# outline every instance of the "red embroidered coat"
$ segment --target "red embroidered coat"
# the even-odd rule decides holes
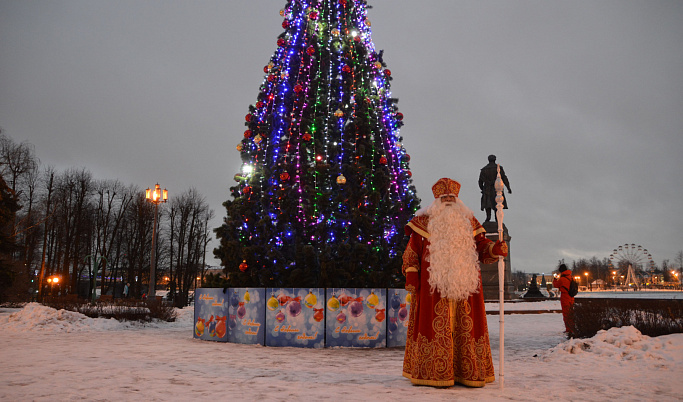
[[[429,283],[428,260],[429,249],[428,216],[419,216],[412,219],[406,227],[406,233],[411,236],[403,257],[403,272],[406,277],[406,288],[412,292],[412,296],[403,369],[403,376],[408,378],[415,384],[435,386],[450,386],[457,382],[470,387],[482,387],[495,379],[488,332],[481,279],[481,274],[479,280],[479,291],[465,300],[456,302],[440,296],[437,289],[431,295]],[[487,264],[497,261],[498,257],[492,252],[493,242],[485,237],[485,230],[473,216],[471,221],[474,238],[480,261]]]

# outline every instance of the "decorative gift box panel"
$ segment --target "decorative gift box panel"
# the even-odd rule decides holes
[[[265,337],[265,288],[228,288],[229,295],[228,300],[229,309],[228,322],[228,341],[232,343],[253,344],[264,345]]]
[[[409,313],[411,305],[411,293],[404,289],[388,289],[387,302],[387,347],[392,347],[405,346],[407,337],[408,321]]]
[[[386,289],[352,288],[328,288],[326,296],[326,347],[369,347],[373,348],[386,347]]]
[[[267,295],[266,308],[266,346],[285,346],[319,348],[325,347],[325,311],[324,306],[325,288],[266,288]]]
[[[195,290],[194,315],[194,333],[193,337],[204,340],[210,340],[222,342],[227,342],[227,326],[228,310],[227,295],[222,288],[201,288]]]

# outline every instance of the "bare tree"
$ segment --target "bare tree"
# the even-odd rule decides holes
[[[36,219],[34,215],[35,192],[38,175],[39,161],[35,156],[33,145],[26,142],[18,143],[0,132],[0,172],[8,185],[16,195],[20,209],[16,214],[13,223],[13,234],[15,243],[21,246],[15,251],[14,258],[22,262],[28,274],[32,271],[31,267],[36,244],[35,229]]]
[[[115,242],[122,240],[119,234],[123,229],[124,223],[125,213],[133,198],[133,189],[124,187],[124,185],[117,180],[103,180],[95,183],[95,194],[97,206],[95,213],[95,237],[93,255],[105,256],[101,269],[102,278],[101,285],[101,294],[108,294],[110,288],[114,287],[116,282],[116,275],[110,275],[111,280],[107,281],[106,271],[110,265],[118,263],[118,258],[111,252],[122,247]]]
[[[126,216],[123,229],[124,236],[122,248],[126,256],[126,269],[123,276],[131,280],[131,295],[138,297],[145,292],[146,287],[143,287],[143,282],[149,279],[149,273],[152,230],[153,216],[154,210],[145,199],[143,192],[141,190],[132,192],[132,199],[126,212]]]
[[[13,140],[0,132],[0,172],[6,180],[9,187],[21,198],[21,193],[20,182],[24,179],[24,175],[31,171],[36,170],[39,164],[39,162],[34,154],[34,146],[26,141],[18,144]]]
[[[49,227],[50,229],[49,221],[54,212],[52,206],[52,198],[54,191],[54,185],[55,171],[53,167],[47,167],[44,174],[45,190],[45,205],[43,209],[44,214],[43,219],[43,239],[42,243],[40,271],[38,281],[39,295],[38,293],[39,300],[42,300],[44,290],[43,288],[46,275],[46,257],[49,246],[48,239]]]
[[[56,209],[54,234],[56,238],[55,263],[59,268],[63,283],[60,287],[65,293],[72,293],[77,289],[79,278],[85,266],[84,259],[89,251],[89,245],[93,228],[92,219],[94,208],[92,204],[93,182],[91,173],[84,168],[78,169],[71,168],[57,177],[57,182],[55,196],[55,205]]]
[[[683,251],[679,251],[676,255],[675,260],[674,258],[674,263],[677,269],[678,273],[678,277],[679,283],[683,283]]]
[[[202,273],[205,265],[205,254],[207,245],[210,240],[208,228],[208,222],[213,216],[213,211],[209,209],[204,197],[199,194],[196,189],[192,188],[177,196],[172,198],[169,214],[170,225],[169,240],[169,248],[172,252],[170,266],[175,268],[175,274],[172,278],[173,290],[177,290],[176,305],[186,305],[189,291],[196,282],[196,277]]]
[[[143,192],[135,186],[126,187],[117,180],[95,180],[86,168],[72,168],[60,173],[50,166],[40,173],[38,160],[34,155],[34,147],[28,143],[18,144],[0,131],[0,177],[6,177],[6,188],[17,202],[17,210],[10,215],[11,221],[4,226],[11,229],[9,234],[16,247],[8,248],[8,255],[13,265],[24,271],[21,280],[25,282],[37,273],[39,298],[44,295],[46,278],[53,275],[61,275],[61,281],[54,290],[63,294],[80,292],[84,296],[94,289],[79,288],[83,278],[90,284],[97,283],[93,267],[95,260],[102,268],[101,294],[115,293],[118,279],[131,283],[131,295],[139,297],[144,291],[143,282],[154,280],[168,272],[173,293],[177,290],[184,305],[197,275],[202,275],[205,268],[205,253],[210,240],[208,222],[213,215],[205,200],[194,188],[178,196],[170,210],[160,208],[155,255],[157,277],[149,278],[151,256],[152,230],[155,207],[145,200]]]

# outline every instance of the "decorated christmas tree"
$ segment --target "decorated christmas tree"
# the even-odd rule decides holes
[[[401,270],[402,254],[408,241],[403,229],[419,206],[409,167],[409,156],[402,145],[399,133],[403,118],[390,91],[391,73],[372,41],[366,0],[290,0],[281,11],[283,32],[277,39],[277,48],[264,69],[265,76],[255,103],[249,106],[243,140],[236,146],[242,161],[242,170],[233,177],[238,184],[231,188],[233,200],[226,201],[227,216],[216,232],[221,244],[214,252],[224,266],[231,287],[392,287],[404,285]]]

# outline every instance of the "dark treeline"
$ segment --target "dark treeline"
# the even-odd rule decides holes
[[[31,143],[18,143],[0,132],[0,256],[0,300],[19,301],[30,300],[40,296],[77,294],[84,298],[92,293],[92,276],[97,263],[101,293],[120,297],[124,283],[130,283],[130,297],[139,298],[148,290],[154,213],[154,205],[146,200],[144,189],[115,180],[96,180],[86,168],[71,168],[60,173],[52,167],[41,167]],[[158,212],[156,271],[157,288],[167,288],[176,306],[187,304],[189,291],[195,287],[196,277],[204,275],[206,247],[211,239],[208,224],[213,215],[204,197],[192,188],[182,193],[172,194],[168,203],[159,205]],[[60,278],[56,285],[51,281],[54,277]]]
[[[624,278],[628,276],[629,263],[626,261],[621,261],[615,260],[613,265],[609,258],[598,259],[596,256],[591,258],[575,260],[570,263],[566,263],[567,267],[572,270],[573,275],[581,277],[582,284],[585,285],[586,278],[591,283],[596,280],[602,280],[606,286],[620,285],[624,285]],[[667,282],[678,282],[683,264],[683,251],[679,251],[673,263],[667,259],[663,260],[661,264],[645,262],[633,264],[633,270],[640,283],[644,285],[660,285]],[[557,264],[564,263],[563,259]]]
[[[550,268],[545,272],[546,280],[551,281],[553,272],[564,262],[575,277],[580,277],[579,283],[584,287],[588,282],[592,283],[597,280],[603,280],[605,286],[624,286],[628,273],[628,261],[616,261],[612,264],[609,258],[599,259],[595,256],[589,259],[584,258],[567,262],[563,259],[558,261],[556,266]],[[666,259],[660,264],[654,263],[636,263],[633,267],[634,274],[641,285],[647,287],[680,283],[683,276],[683,251],[679,251],[673,261]],[[511,281],[517,290],[526,289],[530,274],[519,271],[513,271]],[[542,279],[539,271],[537,280]]]

